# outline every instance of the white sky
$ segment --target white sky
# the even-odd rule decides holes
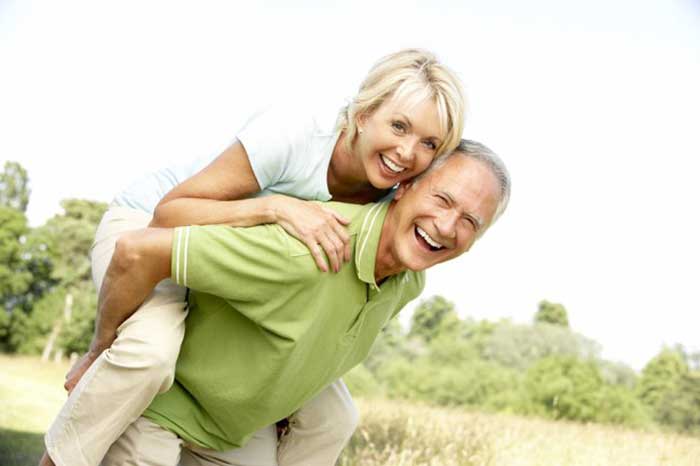
[[[574,329],[602,343],[605,356],[639,368],[665,344],[679,342],[698,350],[700,226],[697,203],[700,199],[700,183],[696,182],[700,142],[700,4],[694,0],[486,1],[379,2],[375,1],[263,2],[243,7],[237,2],[36,1],[0,0],[0,161],[17,160],[28,169],[33,189],[28,216],[36,226],[58,211],[60,198],[75,197],[107,200],[141,173],[220,150],[232,140],[238,127],[254,109],[281,96],[332,95],[340,103],[352,94],[371,64],[382,55],[411,45],[431,49],[462,76],[471,103],[465,136],[484,142],[505,158],[515,183],[510,209],[476,247],[463,258],[430,271],[425,297],[438,293],[455,302],[462,315],[529,322],[541,298],[564,303]]]

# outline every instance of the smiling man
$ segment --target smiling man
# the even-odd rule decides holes
[[[190,289],[190,309],[173,387],[156,398],[146,412],[113,445],[102,464],[179,464],[276,464],[275,422],[288,416],[364,358],[383,326],[422,291],[425,268],[452,259],[467,251],[505,209],[511,187],[506,168],[494,154],[481,144],[463,140],[458,149],[411,183],[400,186],[391,201],[362,206],[336,203],[325,204],[349,219],[353,261],[334,275],[319,272],[308,249],[276,225],[241,228],[217,226],[152,229],[122,237],[107,275],[116,286],[137,283],[144,298],[159,281],[168,277]],[[116,295],[103,296],[105,307],[133,306]]]

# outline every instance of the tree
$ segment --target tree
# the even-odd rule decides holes
[[[42,248],[48,252],[52,261],[52,278],[57,282],[65,286],[76,284],[81,281],[90,280],[90,266],[89,253],[97,225],[107,206],[103,203],[94,201],[75,199],[67,199],[60,202],[65,212],[51,218],[42,226],[33,230],[31,239],[37,248]]]
[[[596,342],[571,331],[565,327],[548,323],[538,323],[534,325],[520,325],[507,322],[503,322],[496,325],[491,334],[484,342],[482,353],[483,357],[514,369],[525,370],[533,364],[545,357],[553,355],[566,355],[576,357],[584,360],[597,358],[600,351],[599,346]]]
[[[629,389],[633,389],[636,386],[638,379],[637,373],[631,367],[619,362],[613,362],[605,360],[599,360],[598,363],[603,379],[608,385],[618,385],[623,386]]]
[[[371,373],[375,374],[380,371],[383,364],[387,361],[404,355],[406,341],[406,337],[399,321],[398,318],[392,318],[385,326],[374,343],[368,356],[363,364]]]
[[[657,420],[661,414],[659,410],[661,401],[671,392],[675,390],[677,385],[682,377],[688,373],[688,368],[682,354],[675,350],[668,348],[663,348],[660,353],[649,361],[642,371],[637,388],[637,393],[640,399],[653,411]]]
[[[565,308],[562,304],[554,303],[544,300],[542,300],[539,304],[538,310],[534,318],[535,323],[547,323],[567,327],[569,326],[568,316]]]
[[[16,307],[22,295],[26,292],[32,279],[31,273],[26,269],[23,257],[23,244],[26,239],[25,235],[29,231],[26,218],[21,211],[0,205],[0,300],[7,311]]]
[[[535,413],[541,414],[556,419],[565,419],[581,421],[595,421],[601,404],[603,382],[597,367],[592,361],[583,361],[571,356],[550,356],[540,360],[527,371],[525,383]]]
[[[601,403],[597,411],[596,421],[605,423],[620,424],[636,427],[642,427],[650,425],[652,420],[649,411],[635,395],[633,390],[623,385],[606,385],[602,387],[600,399]]]
[[[443,331],[448,331],[458,326],[460,321],[452,303],[441,296],[434,296],[421,302],[412,315],[412,320],[409,335],[411,337],[416,336],[428,342]]]
[[[44,349],[48,350],[55,349],[58,354],[84,351],[88,346],[93,330],[96,301],[96,294],[90,275],[89,252],[97,223],[106,208],[105,204],[91,201],[70,199],[62,202],[64,213],[54,216],[41,227],[30,230],[22,213],[6,207],[0,207],[0,298],[9,311],[0,318],[0,349],[25,353],[37,353]],[[64,309],[70,307],[70,320],[64,316]]]
[[[658,401],[656,414],[659,421],[664,424],[669,425],[680,431],[688,433],[700,433],[700,372],[692,372],[681,375],[674,387],[667,391],[662,398]]]
[[[0,206],[4,206],[21,212],[25,212],[29,201],[30,192],[28,175],[25,169],[17,162],[7,161],[2,172],[0,172]]]

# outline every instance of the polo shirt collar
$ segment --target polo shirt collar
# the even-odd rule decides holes
[[[370,204],[368,209],[363,218],[355,245],[355,264],[358,278],[362,281],[368,284],[376,290],[380,290],[375,279],[375,266],[379,240],[390,202],[385,201],[374,204]]]

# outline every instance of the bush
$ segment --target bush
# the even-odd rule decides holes
[[[530,400],[537,414],[541,414],[554,419],[564,419],[582,421],[592,421],[596,420],[598,410],[601,403],[601,390],[603,383],[598,369],[594,363],[589,361],[582,361],[570,356],[550,356],[539,361],[527,371],[525,383]]]
[[[371,398],[379,396],[383,394],[383,390],[373,375],[364,365],[360,364],[343,376],[343,380],[347,386],[352,395],[367,398]]]

